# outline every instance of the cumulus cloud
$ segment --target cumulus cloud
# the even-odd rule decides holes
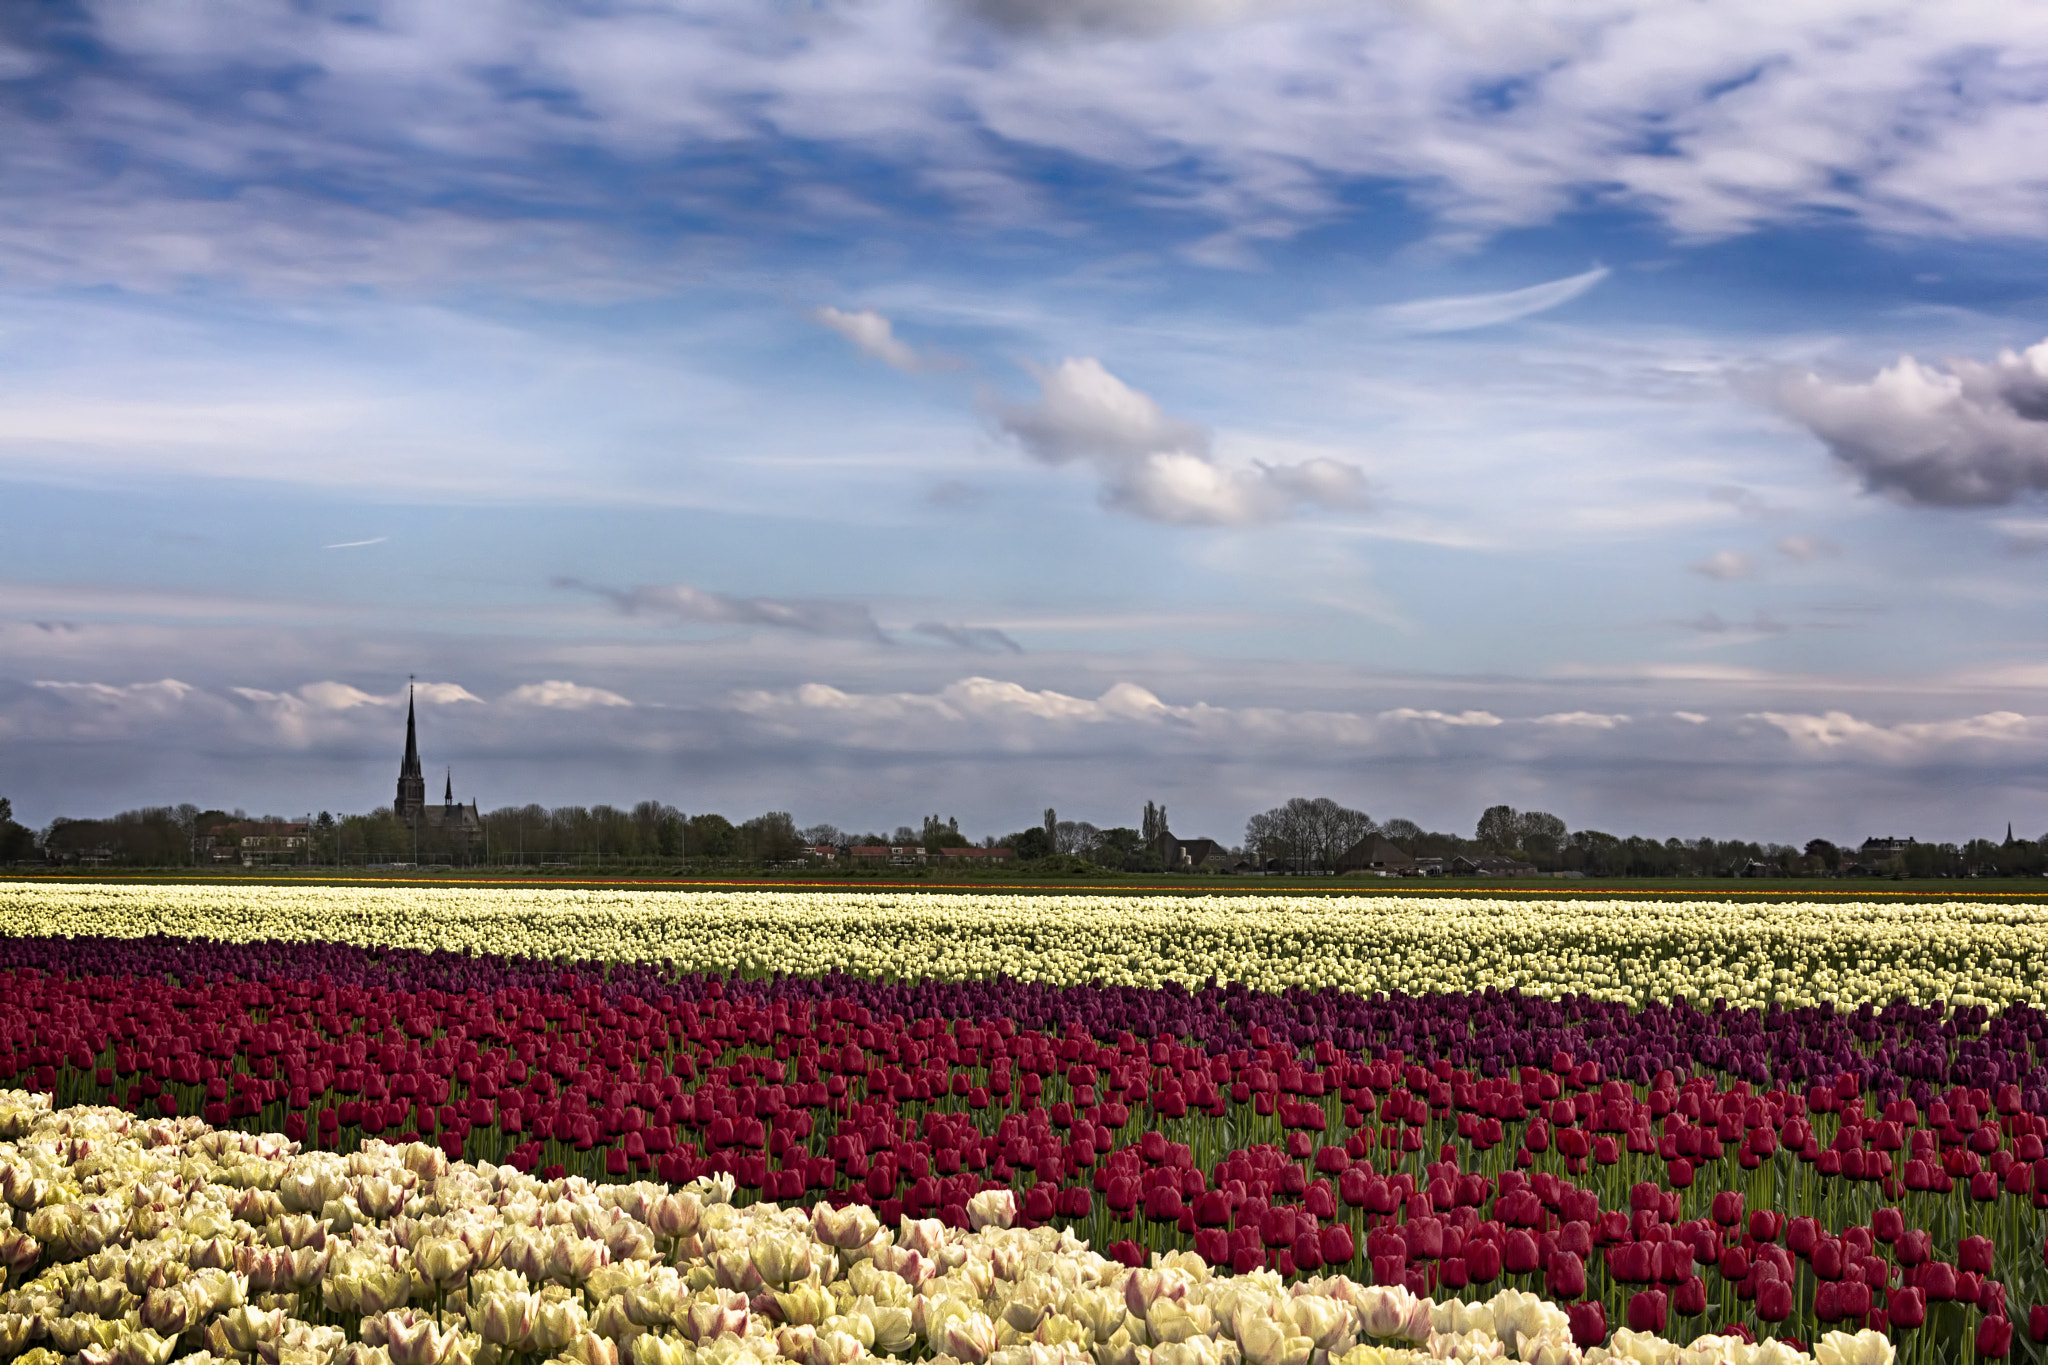
[[[1630,715],[1616,713],[1600,713],[1577,710],[1543,715],[1534,718],[1533,723],[1538,725],[1566,727],[1595,730],[1612,730],[1631,721]]]
[[[618,693],[597,687],[581,685],[571,681],[549,680],[518,686],[501,699],[508,704],[563,710],[585,710],[595,707],[631,707],[634,703]]]
[[[1596,267],[1583,273],[1513,291],[1477,295],[1428,298],[1380,308],[1374,316],[1384,325],[1397,330],[1419,333],[1437,333],[1470,330],[1506,323],[1554,309],[1587,293],[1611,273],[1607,267]]]
[[[1887,759],[1923,758],[1929,750],[1969,744],[2004,746],[2037,738],[2027,716],[2011,711],[1996,711],[1959,719],[1886,725],[1862,719],[1844,711],[1832,710],[1819,714],[1762,711],[1749,718],[1761,720],[1781,731],[1799,751],[1818,756],[1863,756]]]
[[[1000,629],[934,622],[921,622],[911,627],[911,633],[971,651],[990,653],[1024,653],[1022,646]]]
[[[1756,564],[1751,557],[1735,551],[1724,549],[1690,565],[1691,571],[1717,581],[1730,581],[1749,577],[1755,572]]]
[[[278,692],[246,687],[231,687],[230,691],[252,702],[283,705],[313,711],[346,711],[365,706],[389,707],[405,703],[410,698],[426,704],[483,703],[482,699],[458,684],[442,682],[416,682],[387,694],[368,693],[351,685],[329,680],[305,684],[292,691]]]
[[[657,616],[688,624],[762,627],[821,637],[887,642],[887,637],[866,605],[830,600],[732,596],[684,585],[645,585],[621,590],[566,578],[555,580],[558,587],[587,592],[609,600],[624,614]]]
[[[1866,488],[1912,504],[1949,507],[2006,505],[2026,494],[2048,490],[2048,340],[2020,352],[2004,351],[1990,364],[1960,358],[1935,367],[1905,355],[1867,382],[1834,382],[1810,373],[1782,379],[1774,394],[1778,407],[1818,437],[1838,461],[1859,476]]]
[[[176,679],[166,678],[153,682],[127,684],[42,680],[33,683],[34,687],[95,704],[113,707],[128,707],[140,705],[152,708],[165,708],[180,703],[195,692],[196,688]]]
[[[839,334],[863,353],[905,373],[914,372],[924,367],[924,360],[917,351],[895,335],[891,321],[879,313],[869,310],[847,312],[828,306],[816,309],[812,315],[815,321]]]
[[[1468,710],[1457,713],[1447,713],[1439,710],[1402,707],[1378,713],[1381,720],[1427,723],[1446,726],[1491,728],[1505,723],[1501,717],[1485,710]]]
[[[1098,471],[1104,505],[1145,519],[1180,525],[1237,525],[1279,520],[1302,507],[1357,508],[1365,505],[1366,481],[1360,469],[1327,456],[1294,463],[1254,463],[1248,468],[1224,466],[1212,458],[1210,433],[1203,427],[1168,415],[1152,397],[1126,384],[1094,358],[1068,358],[1050,369],[1033,369],[1041,390],[1037,402],[1005,408],[999,415],[1000,425],[1034,457],[1053,466],[1085,461]]]

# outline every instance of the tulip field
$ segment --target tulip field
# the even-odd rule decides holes
[[[2048,1311],[2048,1019],[2038,1000],[2048,916],[2028,905],[1821,906],[1447,901],[624,893],[0,885],[0,1059],[0,1101],[0,1359],[329,1365],[850,1365],[866,1356],[962,1365],[1366,1365],[1413,1360],[1869,1363],[2042,1357]]]

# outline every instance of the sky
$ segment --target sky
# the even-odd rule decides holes
[[[939,812],[979,837],[1060,817],[1129,826],[1156,799],[1181,835],[1240,840],[1246,816],[1300,794],[1459,832],[1499,801],[1614,833],[1772,840],[2041,836],[2048,807],[2048,8],[2005,1],[1667,0],[297,0],[55,0],[0,7],[0,789],[26,824],[178,801],[288,815],[389,803],[414,676],[426,766],[484,806],[641,801],[883,830]]]

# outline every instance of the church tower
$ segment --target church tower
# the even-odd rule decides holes
[[[406,746],[397,785],[394,813],[400,822],[410,824],[418,819],[425,807],[425,789],[416,736],[416,726],[412,690],[409,685]]]

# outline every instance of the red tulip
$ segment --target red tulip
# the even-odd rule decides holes
[[[1630,1297],[1626,1309],[1627,1324],[1632,1331],[1655,1333],[1661,1334],[1666,1328],[1668,1303],[1664,1291],[1652,1289],[1638,1292]]]
[[[1960,1270],[1986,1274],[1991,1272],[1994,1253],[1994,1243],[1988,1238],[1981,1236],[1968,1236],[1960,1241],[1957,1265]]]
[[[1606,1342],[1608,1331],[1604,1304],[1596,1300],[1565,1305],[1575,1345],[1583,1349],[1588,1349]]]
[[[1925,1321],[1927,1300],[1925,1292],[1921,1288],[1909,1286],[1892,1291],[1888,1294],[1887,1310],[1891,1326],[1909,1330],[1919,1328]]]
[[[1979,1356],[1995,1359],[2006,1357],[2010,1351],[2013,1333],[2013,1326],[2010,1320],[2001,1316],[1985,1317],[1979,1324],[1975,1342],[1976,1351]]]
[[[1769,1279],[1757,1285],[1756,1303],[1758,1319],[1768,1322],[1781,1322],[1791,1315],[1793,1299],[1791,1286],[1780,1279]]]
[[[1547,1297],[1558,1300],[1576,1299],[1586,1291],[1586,1270],[1583,1260],[1576,1254],[1562,1251],[1553,1255],[1547,1267],[1545,1280]]]
[[[1335,1224],[1323,1228],[1320,1234],[1320,1249],[1322,1262],[1332,1266],[1348,1265],[1356,1255],[1352,1230],[1343,1224]]]

